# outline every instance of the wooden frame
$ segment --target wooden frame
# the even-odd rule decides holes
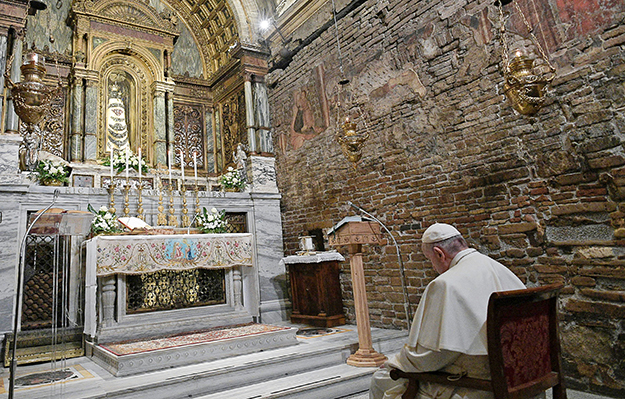
[[[561,362],[561,352],[559,336],[558,313],[558,295],[562,284],[554,284],[545,286],[513,291],[496,292],[491,295],[488,306],[487,327],[489,362],[491,373],[491,380],[463,377],[457,380],[449,379],[450,375],[443,372],[417,373],[408,373],[395,369],[391,371],[391,379],[407,378],[409,382],[408,389],[401,398],[405,399],[414,399],[417,394],[419,381],[433,382],[440,384],[494,392],[495,399],[529,399],[550,388],[553,388],[553,399],[566,399],[566,392],[563,381]],[[513,386],[506,376],[505,367],[511,365],[506,363],[506,356],[502,348],[502,326],[506,323],[514,323],[511,319],[515,318],[522,319],[526,316],[535,316],[533,309],[541,308],[548,320],[548,362],[550,370],[520,384]]]

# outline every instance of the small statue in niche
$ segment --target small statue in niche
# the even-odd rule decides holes
[[[130,145],[128,132],[127,109],[127,100],[128,90],[125,84],[125,78],[121,75],[111,75],[108,104],[106,112],[107,128],[107,150],[122,150]]]
[[[236,152],[233,152],[233,159],[236,165],[237,170],[239,170],[240,176],[247,185],[247,156],[244,147],[243,143],[238,143]]]

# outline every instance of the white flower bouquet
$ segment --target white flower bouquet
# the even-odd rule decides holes
[[[223,188],[242,190],[245,186],[245,182],[239,170],[235,170],[233,167],[228,167],[227,172],[220,177],[220,183]]]
[[[115,214],[109,212],[107,207],[103,206],[97,211],[89,204],[87,209],[95,215],[91,225],[91,230],[94,235],[105,233],[113,233],[121,231],[118,220]]]
[[[225,210],[218,211],[214,206],[209,212],[204,206],[202,212],[198,216],[196,220],[197,226],[201,232],[206,233],[226,233],[228,224],[226,218]]]
[[[128,167],[136,170],[137,172],[139,169],[139,159],[138,155],[134,154],[130,148],[127,147],[122,150],[113,153],[113,167],[116,171],[116,173],[120,173],[126,169],[126,156],[128,156]],[[142,173],[148,173],[148,168],[145,159],[141,156],[141,168]],[[106,166],[110,166],[111,162],[110,156],[101,163]]]
[[[68,167],[62,162],[48,159],[43,159],[38,162],[36,169],[38,176],[39,181],[43,184],[49,184],[55,182],[64,183],[68,183],[68,177],[70,172]]]

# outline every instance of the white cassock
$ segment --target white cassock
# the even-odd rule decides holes
[[[465,374],[470,377],[490,379],[490,373],[488,364],[486,326],[488,301],[492,292],[522,289],[526,287],[513,272],[498,262],[472,249],[467,249],[460,252],[454,257],[448,270],[433,280],[426,288],[415,314],[408,341],[399,353],[391,357],[373,376],[369,395],[371,399],[398,399],[405,391],[408,380],[402,379],[396,381],[390,380],[389,372],[391,368],[397,368],[407,372],[424,372],[440,370],[454,374]],[[493,395],[489,392],[441,385],[432,383],[421,383],[417,399],[492,399]]]

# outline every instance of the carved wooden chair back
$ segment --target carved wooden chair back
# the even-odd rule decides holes
[[[558,318],[558,297],[562,284],[554,284],[533,288],[493,293],[489,300],[487,320],[487,334],[491,380],[487,380],[465,377],[456,380],[450,379],[448,374],[440,372],[424,373],[406,373],[399,370],[391,370],[391,378],[409,378],[409,387],[401,399],[415,399],[419,381],[424,381],[488,391],[492,391],[496,399],[530,399],[552,387],[553,391],[553,399],[566,399],[566,394],[561,367],[561,354]]]

